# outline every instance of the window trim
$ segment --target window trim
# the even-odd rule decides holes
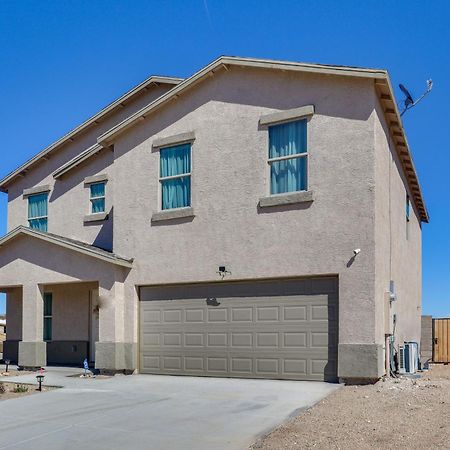
[[[41,230],[31,227],[31,221],[46,219],[46,227],[48,232],[49,216],[49,190],[44,190],[46,191],[42,191],[31,194],[26,195],[27,205],[27,219],[28,227],[32,229],[37,231],[41,231]],[[30,198],[38,196],[43,196],[41,195],[46,195],[47,209],[47,215],[45,216],[35,216],[31,217],[29,212],[30,208]]]
[[[309,135],[308,128],[311,117],[304,116],[297,116],[291,119],[280,122],[273,122],[267,125],[267,143],[266,148],[267,152],[266,163],[266,181],[267,179],[266,197],[278,196],[279,197],[284,195],[287,196],[298,193],[309,192],[309,175],[310,171],[309,142]],[[269,157],[270,151],[270,138],[269,129],[272,127],[282,125],[289,123],[303,121],[301,120],[306,120],[306,147],[307,151],[305,152],[280,157],[272,158]],[[305,189],[297,191],[293,191],[278,193],[272,193],[271,176],[271,164],[274,162],[292,159],[296,159],[297,158],[306,158],[306,184]]]
[[[165,144],[164,146],[157,147],[159,155],[158,164],[158,207],[157,211],[161,213],[169,211],[176,211],[181,209],[192,208],[193,204],[192,197],[192,185],[193,163],[193,140],[189,140],[185,141],[179,141],[176,143]],[[165,177],[161,177],[161,151],[170,148],[186,145],[187,144],[189,145],[190,157],[190,171],[182,174],[174,175]],[[163,181],[169,181],[175,179],[185,178],[190,177],[190,201],[188,206],[184,206],[173,208],[169,208],[163,209],[163,199],[162,195],[163,189]]]
[[[315,113],[315,109],[314,105],[307,105],[292,109],[279,111],[264,115],[261,116],[259,122],[260,126],[271,126],[279,124],[305,119],[310,119]]]

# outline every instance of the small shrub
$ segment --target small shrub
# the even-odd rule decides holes
[[[18,385],[14,388],[14,392],[17,393],[24,393],[28,392],[28,387],[24,385]]]
[[[4,394],[6,392],[6,388],[4,384],[2,383],[0,383],[0,394]]]

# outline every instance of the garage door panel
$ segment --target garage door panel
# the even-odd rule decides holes
[[[183,291],[178,288],[166,291],[160,288],[152,288],[141,293],[140,367],[142,373],[159,373],[213,376],[329,380],[336,379],[337,355],[337,280],[296,280],[292,283],[278,282],[261,286],[258,282],[252,285],[235,287],[234,292],[230,284],[210,285],[210,289],[203,288],[205,297],[196,294],[203,291],[186,286]],[[210,298],[216,298],[218,306],[212,306]],[[228,294],[222,297],[217,294],[222,290]],[[263,294],[262,289],[271,295]],[[239,296],[240,291],[246,294]]]

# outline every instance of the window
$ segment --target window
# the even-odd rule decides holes
[[[32,195],[28,197],[28,217],[29,227],[37,230],[47,232],[48,230],[48,193],[42,193],[40,194]]]
[[[277,194],[307,190],[307,118],[302,120],[271,126],[269,128],[269,157],[268,161],[270,168],[270,194]]]
[[[94,183],[90,185],[90,192],[91,212],[92,214],[101,213],[105,212],[106,205],[105,200],[105,182],[100,182],[98,183]]]
[[[52,293],[44,293],[44,309],[43,340],[48,341],[52,340]]]
[[[162,210],[186,207],[191,206],[191,144],[176,145],[178,146],[167,147],[160,150],[160,172],[161,194],[161,206]]]

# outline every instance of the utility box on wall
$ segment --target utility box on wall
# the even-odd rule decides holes
[[[384,323],[385,335],[392,335],[394,330],[393,329],[394,324],[393,313],[391,303],[392,302],[391,298],[391,294],[390,292],[386,292],[384,298]]]

